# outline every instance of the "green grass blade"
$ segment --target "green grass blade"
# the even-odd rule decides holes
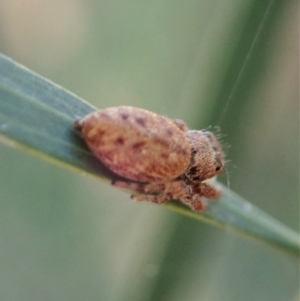
[[[54,160],[59,163],[109,181],[117,177],[104,167],[91,153],[86,147],[79,134],[73,127],[74,120],[96,109],[94,107],[60,87],[25,68],[5,56],[0,55],[0,137],[2,141],[30,151],[47,159]],[[300,242],[299,235],[241,198],[223,186],[223,197],[218,201],[213,203],[204,214],[193,212],[177,203],[166,204],[171,208],[197,219],[205,221],[225,229],[233,230],[248,236],[254,237],[264,242],[281,249],[291,254],[300,256]]]
[[[222,188],[223,194],[221,199],[215,202],[211,201],[208,209],[202,214],[198,214],[180,205],[171,203],[166,205],[173,209],[196,219],[201,220],[221,228],[227,229],[255,239],[299,257],[300,255],[300,238],[299,234],[284,225],[261,210],[257,208],[237,194],[231,191],[223,185],[219,184]]]
[[[110,174],[89,151],[80,137],[73,127],[73,123],[76,118],[83,116],[96,109],[94,107],[68,92],[62,88],[39,76],[8,58],[0,54],[0,133],[2,141],[19,146],[51,160],[55,160],[74,168],[102,177]]]

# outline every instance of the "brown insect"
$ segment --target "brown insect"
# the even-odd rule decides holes
[[[189,130],[182,120],[173,120],[143,109],[126,106],[121,106],[104,109],[94,112],[75,122],[75,128],[80,130],[86,143],[93,153],[112,171],[129,180],[113,182],[115,186],[133,190],[139,192],[131,197],[137,201],[148,201],[160,204],[175,199],[180,200],[195,211],[204,211],[206,206],[201,197],[216,199],[220,197],[220,189],[206,181],[225,171],[225,158],[220,144],[216,138],[211,132],[204,130]]]

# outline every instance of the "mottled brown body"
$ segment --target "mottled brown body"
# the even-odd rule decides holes
[[[201,199],[202,195],[208,198],[218,198],[221,192],[215,187],[202,182],[215,176],[223,171],[225,166],[224,155],[219,143],[212,133],[205,131],[193,131],[188,129],[182,120],[172,120],[168,118],[142,109],[125,106],[109,108],[92,113],[75,122],[75,127],[82,132],[83,138],[93,153],[110,169],[119,175],[127,178],[130,182],[115,182],[116,186],[138,191],[141,193],[132,197],[138,201],[145,200],[157,203],[163,203],[172,199],[179,199],[193,209],[199,211],[204,210],[204,205]]]

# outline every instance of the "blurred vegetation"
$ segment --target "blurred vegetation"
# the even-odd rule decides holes
[[[124,104],[138,106],[175,118],[182,118],[193,128],[221,126],[224,144],[228,146],[228,174],[221,177],[222,181],[257,206],[295,230],[299,231],[299,124],[298,5],[297,1],[176,1],[137,2],[133,1],[53,1],[46,3],[39,1],[0,0],[0,51],[67,88],[100,108]],[[225,300],[293,300],[299,289],[299,261],[271,249],[174,213],[161,206],[130,203],[127,195],[110,187],[50,164],[0,144],[1,268],[1,300]]]

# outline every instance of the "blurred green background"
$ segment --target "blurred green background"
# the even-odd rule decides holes
[[[228,161],[227,174],[221,176],[220,180],[249,201],[295,230],[299,232],[299,31],[299,1],[251,1],[231,0],[167,1],[51,0],[0,0],[0,51],[73,92],[100,108],[119,105],[139,106],[173,118],[182,118],[192,128],[220,126]],[[268,301],[296,300],[299,289],[299,262],[294,258],[256,242],[187,218],[160,206],[144,203],[136,204],[130,201],[128,195],[102,183],[36,158],[19,150],[0,145],[0,299],[4,301],[25,300],[96,300],[119,301],[154,300],[175,301],[179,300]]]

